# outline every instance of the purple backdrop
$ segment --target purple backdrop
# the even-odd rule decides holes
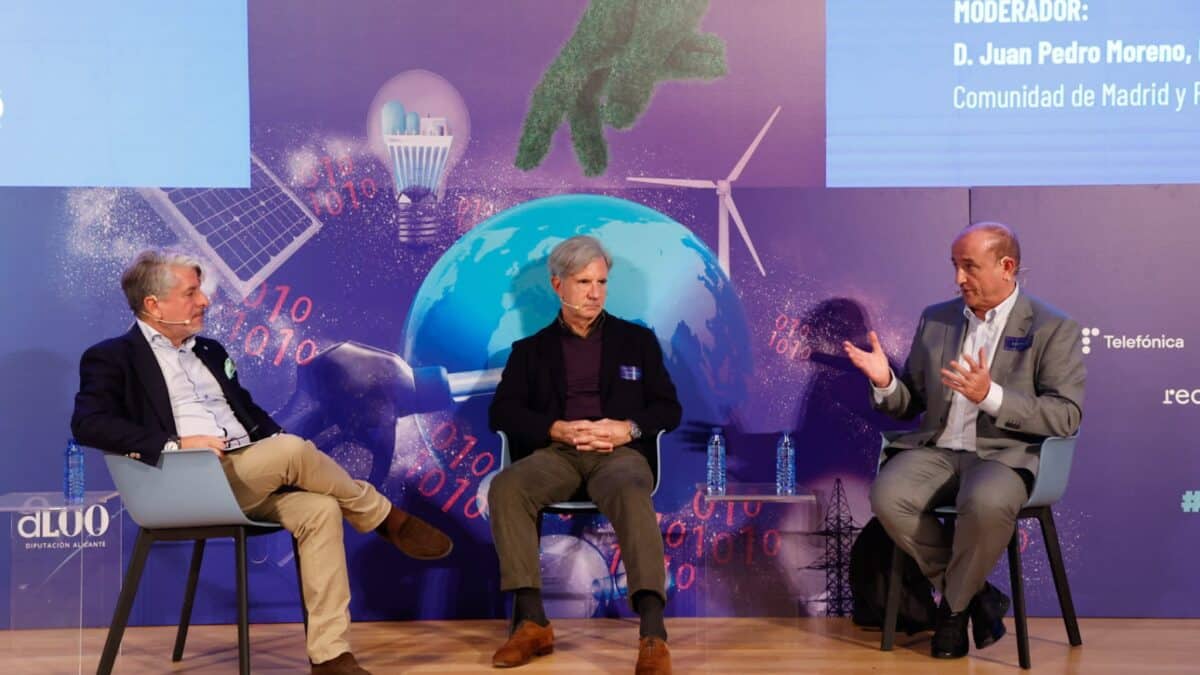
[[[824,3],[715,0],[700,26],[724,39],[730,73],[715,81],[663,82],[633,130],[607,133],[611,161],[603,177],[584,178],[563,128],[541,168],[524,173],[511,165],[531,91],[581,16],[586,2],[296,3],[262,0],[250,3],[252,151],[322,226],[245,299],[221,282],[209,333],[229,344],[243,378],[265,409],[278,410],[295,394],[301,362],[338,341],[353,340],[404,356],[405,332],[426,276],[457,241],[496,213],[535,198],[566,193],[598,193],[629,199],[663,212],[717,250],[716,197],[708,190],[631,188],[627,175],[723,179],[777,105],[783,109],[733,190],[767,273],[760,276],[736,230],[731,231],[730,268],[744,343],[715,345],[743,353],[752,365],[729,423],[733,477],[767,479],[777,432],[794,428],[799,442],[799,481],[828,493],[840,478],[856,522],[870,518],[865,496],[878,450],[878,431],[896,426],[868,409],[866,383],[837,358],[839,340],[877,330],[893,359],[902,360],[921,308],[953,295],[948,242],[965,223],[984,218],[1010,222],[1025,242],[1026,288],[1099,331],[1086,358],[1090,373],[1080,448],[1067,497],[1056,511],[1078,611],[1085,616],[1195,616],[1195,515],[1180,511],[1181,494],[1200,488],[1189,430],[1200,374],[1182,350],[1113,349],[1105,336],[1191,337],[1197,321],[1182,308],[1198,277],[1189,258],[1198,243],[1189,219],[1200,207],[1200,193],[1194,187],[830,190],[824,186]],[[150,207],[149,191],[0,188],[0,272],[9,325],[0,338],[0,431],[6,439],[2,491],[57,489],[78,356],[87,345],[128,326],[115,280],[124,261],[145,245],[189,244],[188,228]],[[484,427],[484,397],[397,420],[394,443],[373,446],[346,433],[326,432],[322,446],[357,475],[371,476],[386,493],[450,529],[458,543],[454,558],[432,567],[403,561],[374,536],[347,534],[356,619],[496,617],[502,610],[490,537],[478,500],[498,447]],[[825,509],[753,507],[712,511],[691,497],[703,471],[696,438],[685,429],[667,439],[668,483],[656,500],[667,538],[673,614],[824,612],[824,575],[803,568],[820,562],[823,542],[790,534],[817,526]],[[441,201],[421,206],[434,230],[418,244],[406,238],[419,214],[398,205],[392,173],[372,148],[371,107],[385,82],[418,69],[428,90],[391,92],[426,107],[461,105],[469,116],[470,139],[446,174]],[[587,615],[624,613],[619,556],[603,520],[548,524],[566,592],[583,599],[554,611]],[[272,537],[253,543],[255,620],[297,620],[287,539]],[[173,623],[188,550],[165,545],[152,556],[133,620],[145,623]],[[224,552],[209,555],[196,620],[231,621],[234,599]],[[1031,614],[1058,612],[1039,534],[1032,530],[1025,563]],[[705,582],[705,573],[723,568],[755,589],[734,599]],[[1166,389],[1187,390],[1188,404],[1163,404]],[[596,573],[611,581],[614,593],[592,593]],[[93,457],[89,486],[108,483]],[[692,373],[683,362],[672,366],[677,380]],[[463,135],[463,118],[445,113]]]

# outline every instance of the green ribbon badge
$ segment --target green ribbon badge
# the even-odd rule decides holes
[[[235,378],[236,374],[236,366],[231,358],[227,357],[224,363],[224,371],[227,377],[231,380]]]

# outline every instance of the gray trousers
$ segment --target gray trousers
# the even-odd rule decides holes
[[[999,462],[980,459],[975,453],[935,447],[902,450],[884,464],[870,490],[871,508],[896,545],[913,557],[924,574],[941,593],[953,612],[964,611],[983,584],[1013,535],[1017,514],[1028,497],[1024,482],[1015,470]],[[958,512],[952,542],[932,512],[933,508],[953,504]]]
[[[645,457],[628,446],[617,447],[612,453],[580,452],[570,445],[555,443],[515,462],[493,478],[488,495],[490,522],[500,566],[502,590],[509,591],[521,588],[541,588],[537,519],[539,510],[552,503],[569,500],[582,485],[590,498],[614,527],[625,566],[630,600],[639,591],[652,591],[665,600],[665,568],[662,536],[652,501],[653,475]]]

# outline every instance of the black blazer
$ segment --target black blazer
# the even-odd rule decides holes
[[[660,430],[670,431],[679,424],[682,412],[657,339],[652,330],[607,314],[603,328],[601,354],[600,393],[603,415],[609,419],[632,419],[642,431],[642,437],[629,445],[642,453],[655,471],[655,439]],[[553,422],[562,418],[565,405],[566,379],[560,327],[557,319],[534,335],[514,343],[489,410],[489,425],[493,431],[503,431],[509,436],[511,458],[515,461],[551,443],[549,430]],[[640,370],[640,377],[630,379],[631,369],[624,369],[625,377],[621,377],[622,366],[633,366]]]
[[[76,396],[70,428],[78,443],[116,454],[139,453],[141,462],[156,466],[165,443],[177,432],[165,379],[149,344],[136,323],[125,335],[103,341],[87,349],[80,361],[80,388]],[[235,415],[253,441],[278,433],[280,428],[269,415],[254,403],[250,394],[239,384],[236,371],[231,379],[225,375],[225,364],[229,357],[225,349],[215,340],[197,336],[193,351],[215,377]]]

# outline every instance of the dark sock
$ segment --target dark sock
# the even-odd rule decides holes
[[[664,621],[664,610],[665,604],[663,598],[656,593],[649,591],[640,591],[634,594],[634,607],[640,618],[640,628],[639,633],[640,637],[658,637],[665,641],[668,637]]]
[[[514,630],[522,621],[529,620],[540,626],[547,626],[549,621],[545,613],[539,588],[526,588],[519,588],[514,591],[512,629]]]

